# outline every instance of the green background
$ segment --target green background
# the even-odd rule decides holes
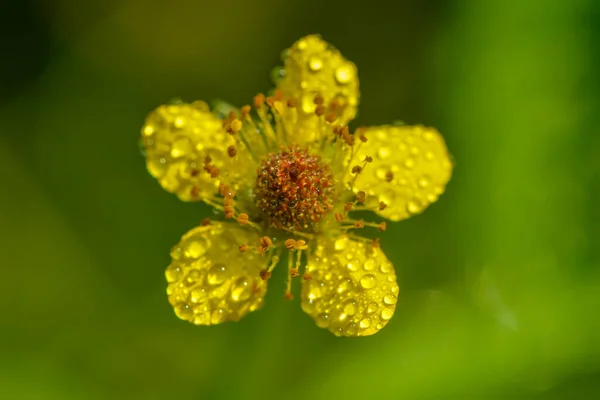
[[[600,105],[600,3],[591,0],[389,1],[218,1],[101,0],[10,1],[1,5],[0,124],[0,265],[2,273],[0,301],[0,397],[4,399],[268,399],[539,399],[594,398],[600,395],[600,212],[600,126],[597,116]],[[221,98],[238,105],[248,103],[255,93],[270,89],[270,69],[279,63],[279,53],[302,35],[317,32],[359,67],[362,98],[356,126],[389,123],[398,119],[435,126],[442,132],[457,164],[446,193],[420,217],[389,225],[381,244],[398,271],[401,290],[396,314],[387,327],[375,336],[356,339],[337,338],[317,326],[300,309],[299,301],[283,302],[284,274],[276,273],[264,308],[239,322],[200,328],[177,319],[166,299],[164,273],[172,244],[210,212],[206,206],[182,203],[162,189],[147,173],[136,143],[146,113],[175,96],[188,100]]]

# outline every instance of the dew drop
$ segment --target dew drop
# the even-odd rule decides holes
[[[241,277],[236,280],[232,287],[231,293],[231,297],[233,301],[238,302],[247,300],[251,296],[252,290],[249,280],[247,278]]]
[[[379,309],[379,304],[375,302],[371,302],[367,307],[367,312],[368,314],[372,314],[373,313]]]
[[[276,84],[286,75],[286,71],[283,67],[279,66],[274,68],[271,71],[271,79],[274,84]]]
[[[349,65],[345,65],[337,68],[335,72],[335,78],[338,83],[344,85],[349,83],[352,79],[352,75],[353,75],[351,67]]]
[[[227,269],[225,265],[221,263],[217,263],[210,267],[207,277],[209,285],[216,285],[220,284],[224,282],[226,278]]]
[[[385,295],[383,299],[384,303],[388,305],[392,305],[396,303],[396,297],[392,295]]]
[[[387,262],[383,262],[380,266],[380,269],[381,273],[385,274],[389,274],[392,270],[392,266],[391,263]]]
[[[188,320],[192,319],[193,315],[193,311],[192,307],[188,304],[184,303],[175,308],[176,313],[178,317],[184,320]]]
[[[341,294],[349,290],[353,289],[354,286],[351,279],[350,278],[346,278],[340,282],[337,289],[337,293]]]
[[[348,336],[354,336],[357,334],[358,330],[358,326],[356,323],[352,322],[348,324],[347,323],[345,330],[345,334]]]
[[[371,320],[368,318],[363,318],[359,323],[360,328],[365,329],[369,328],[371,325]]]
[[[430,183],[428,178],[424,177],[422,177],[418,182],[420,187],[422,188],[426,188]]]
[[[194,269],[189,272],[184,281],[184,283],[187,287],[192,286],[200,279],[201,275],[200,271],[198,269]]]
[[[371,258],[370,258],[366,260],[363,265],[364,270],[368,271],[372,271],[376,266],[376,262],[375,259]]]
[[[415,166],[415,162],[414,158],[410,157],[404,161],[404,165],[407,169],[411,169]]]
[[[189,258],[196,259],[200,257],[205,251],[205,246],[199,241],[195,240],[190,242],[187,246],[184,251],[185,256]]]
[[[377,151],[377,156],[380,160],[384,160],[388,158],[390,155],[390,149],[387,147],[380,147]]]
[[[352,271],[354,272],[358,270],[358,267],[356,263],[348,262],[347,266],[348,270]]]
[[[218,324],[224,322],[226,319],[227,314],[225,309],[221,308],[216,308],[213,312],[211,316],[211,323],[214,324]]]
[[[419,204],[415,201],[409,201],[407,205],[407,209],[410,213],[415,214],[420,212],[421,210],[421,208]]]
[[[167,281],[170,283],[178,281],[182,276],[182,269],[177,265],[171,264],[167,269],[165,273]]]
[[[426,160],[430,161],[434,159],[434,155],[431,151],[427,151],[429,152],[426,152],[425,157]]]
[[[194,303],[202,303],[207,299],[207,295],[208,295],[205,289],[206,288],[196,288],[191,291],[190,298],[190,300]]]
[[[336,240],[334,246],[336,251],[340,251],[345,250],[348,244],[348,238],[344,236]]]
[[[356,300],[354,299],[349,299],[344,303],[343,308],[344,313],[348,315],[348,316],[352,316],[355,315],[358,310],[358,304]]]
[[[310,70],[314,72],[316,72],[322,69],[323,65],[323,62],[320,57],[314,56],[309,59],[308,64]]]
[[[375,276],[371,274],[368,274],[361,277],[360,282],[361,287],[365,289],[371,289],[376,286],[377,281]]]
[[[329,325],[330,321],[329,314],[325,313],[321,313],[317,315],[316,319],[316,323],[319,327],[323,328],[327,328]]]
[[[386,321],[392,318],[393,314],[393,310],[391,308],[387,308],[387,307],[383,309],[382,310],[380,314],[381,318],[381,319],[386,320]]]

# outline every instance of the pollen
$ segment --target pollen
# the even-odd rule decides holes
[[[333,208],[334,184],[333,175],[329,166],[323,162],[319,156],[312,154],[307,150],[296,147],[290,147],[266,156],[258,169],[255,193],[258,208],[263,212],[274,226],[298,230],[313,231],[316,223]]]

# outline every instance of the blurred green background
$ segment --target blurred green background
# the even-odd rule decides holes
[[[0,5],[0,179],[0,264],[2,273],[0,319],[0,399],[266,399],[537,399],[600,398],[600,200],[600,50],[600,2],[589,0],[555,1],[492,0],[488,1],[401,0],[384,2],[239,0],[230,2],[135,0],[9,0]],[[395,317],[379,335],[357,339],[337,338],[317,326],[300,309],[299,301],[283,302],[283,276],[276,274],[264,308],[239,322],[207,328],[177,320],[166,298],[164,273],[172,244],[210,212],[206,206],[181,203],[150,178],[136,144],[146,113],[175,96],[189,100],[222,98],[239,106],[270,87],[269,75],[283,49],[307,33],[320,33],[359,67],[362,97],[356,126],[388,123],[398,119],[435,126],[443,133],[457,165],[445,195],[423,215],[390,226],[381,244],[398,271],[401,292]]]

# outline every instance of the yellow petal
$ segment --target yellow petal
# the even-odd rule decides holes
[[[145,148],[147,168],[151,175],[157,178],[162,187],[169,192],[174,193],[183,201],[197,201],[214,194],[218,188],[219,180],[211,177],[210,173],[203,169],[205,157],[210,156],[212,165],[221,170],[229,166],[227,151],[228,146],[236,144],[234,139],[223,130],[221,121],[209,111],[205,103],[201,102],[196,102],[192,104],[185,104],[162,105],[149,114],[142,129],[142,141]]]
[[[392,265],[381,250],[363,242],[352,241],[345,235],[333,240],[320,242],[315,253],[308,260],[307,271],[312,279],[303,281],[302,292],[302,309],[316,321],[318,326],[328,329],[337,336],[365,336],[375,334],[388,323],[394,312],[399,290],[394,269]]]
[[[255,252],[240,252],[237,247],[242,244],[258,242],[258,235],[237,225],[217,222],[209,225],[193,229],[184,235],[181,240],[171,251],[172,261],[166,271],[168,298],[178,317],[198,325],[212,325],[228,321],[237,321],[248,313],[259,309],[263,304],[267,283],[260,278],[260,271],[267,265],[267,258]]]
[[[354,187],[354,192],[363,191],[367,194],[367,206],[376,208],[379,202],[384,202],[388,207],[376,213],[395,222],[422,212],[443,193],[452,173],[452,165],[444,140],[437,130],[421,126],[380,126],[367,128],[364,133],[368,140],[358,148],[351,164],[362,163],[366,156],[370,156],[374,159],[357,178]],[[352,178],[348,177],[348,185]]]
[[[277,82],[277,86],[286,96],[294,99],[298,102],[297,127],[297,133],[299,141],[309,141],[319,139],[317,131],[314,127],[318,120],[313,118],[316,106],[314,102],[315,96],[319,94],[324,98],[324,106],[328,106],[333,99],[339,104],[336,110],[339,116],[336,124],[344,124],[353,119],[356,114],[359,98],[359,84],[356,66],[342,56],[340,52],[316,35],[311,35],[300,39],[287,50],[286,54],[283,77]]]

